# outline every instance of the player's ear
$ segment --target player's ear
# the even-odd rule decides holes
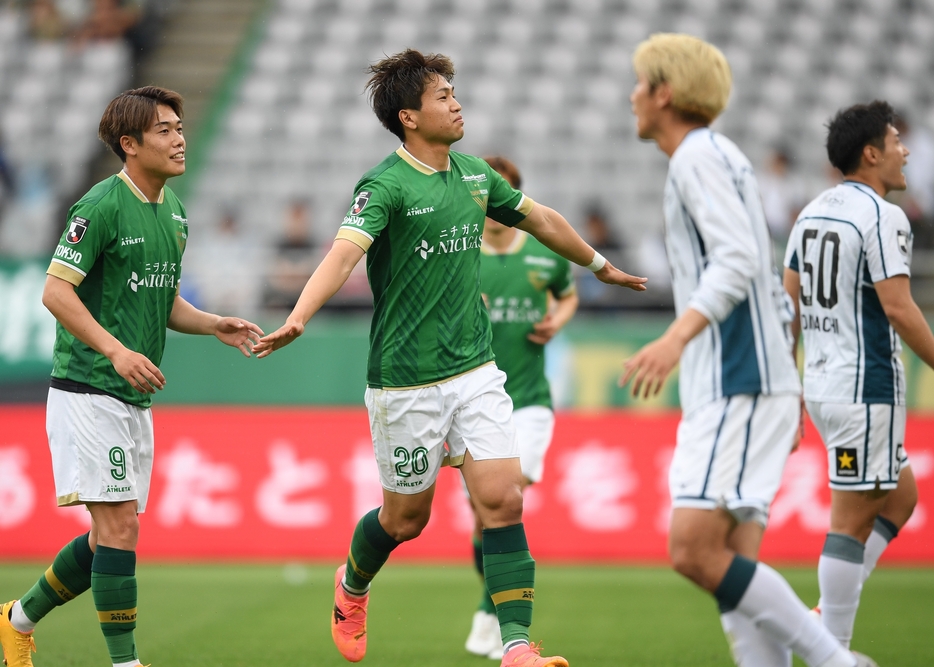
[[[671,85],[667,82],[663,82],[656,84],[652,93],[653,96],[659,109],[667,107],[671,104],[673,95]]]
[[[399,110],[399,119],[404,128],[411,130],[415,130],[418,126],[414,111],[406,109]]]
[[[871,144],[867,144],[863,147],[862,156],[862,160],[869,166],[874,166],[879,163],[881,156],[881,151],[876,147]]]
[[[120,136],[120,145],[125,154],[135,156],[137,155],[139,145],[135,138],[127,135]]]

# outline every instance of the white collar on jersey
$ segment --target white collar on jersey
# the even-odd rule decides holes
[[[396,152],[412,166],[426,174],[440,173],[438,170],[422,162],[415,157],[407,150],[403,144]],[[450,157],[449,155],[447,167],[446,167],[445,171],[450,171]]]
[[[120,179],[124,181],[134,194],[144,203],[151,203],[138,186],[134,183],[124,168],[117,175]],[[160,204],[164,203],[164,187],[160,191],[158,199],[155,203]]]

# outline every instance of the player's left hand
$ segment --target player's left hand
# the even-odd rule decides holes
[[[637,397],[648,398],[658,394],[668,376],[680,359],[683,347],[673,336],[663,335],[662,337],[644,347],[632,357],[624,363],[624,373],[619,382],[620,387],[624,386],[633,379],[632,396]]]
[[[646,286],[647,278],[632,276],[616,268],[608,260],[603,268],[594,273],[598,280],[605,283],[629,288],[635,291],[646,291]]]
[[[219,340],[229,346],[238,348],[246,357],[250,357],[253,348],[264,334],[261,328],[255,324],[240,318],[228,317],[222,317],[216,322],[214,334]]]
[[[533,325],[533,332],[528,335],[527,339],[534,343],[541,345],[545,345],[557,334],[560,329],[559,324],[552,313],[547,313],[541,320]]]

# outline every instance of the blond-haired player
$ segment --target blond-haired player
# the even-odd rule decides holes
[[[633,58],[637,81],[630,98],[640,139],[653,140],[671,158],[664,199],[667,249],[678,317],[662,337],[644,347],[626,363],[622,383],[633,380],[633,394],[655,395],[675,365],[681,362],[680,397],[683,414],[668,480],[673,504],[668,550],[675,570],[714,595],[738,666],[788,667],[792,651],[812,667],[850,667],[874,664],[865,657],[852,654],[808,614],[808,610],[778,572],[756,561],[771,502],[780,484],[784,464],[798,437],[800,420],[800,384],[791,354],[791,307],[772,261],[772,248],[754,174],[748,160],[731,140],[707,128],[726,106],[731,86],[731,69],[721,52],[710,44],[688,35],[658,34],[638,46]]]

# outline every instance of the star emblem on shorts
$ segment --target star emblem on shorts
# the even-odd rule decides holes
[[[847,468],[852,469],[852,464],[855,459],[846,452],[844,452],[838,457],[840,469]]]

